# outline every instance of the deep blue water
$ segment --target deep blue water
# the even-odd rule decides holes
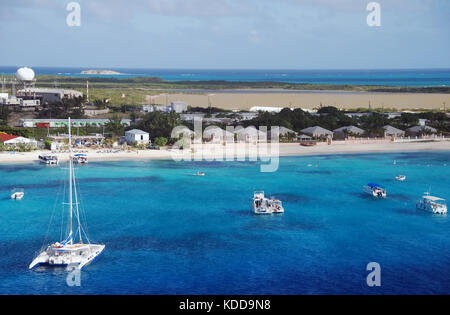
[[[430,152],[282,158],[279,171],[275,173],[259,173],[259,163],[241,162],[183,162],[163,161],[93,162],[78,169],[83,200],[87,214],[91,239],[106,244],[104,255],[81,273],[81,287],[66,286],[66,271],[42,268],[31,272],[27,268],[35,253],[42,245],[55,203],[57,215],[50,229],[50,240],[60,241],[60,201],[57,197],[65,171],[62,166],[54,168],[37,165],[0,165],[0,294],[302,294],[331,293],[392,294],[448,294],[450,290],[450,221],[448,216],[437,216],[415,210],[415,201],[430,188],[434,195],[450,199],[450,153],[434,153]],[[254,189],[261,189],[284,200],[286,214],[279,216],[255,216],[250,213],[250,199]],[[370,289],[366,284],[366,264],[377,261],[381,266],[382,287]],[[362,194],[362,185],[375,181],[388,187],[388,199],[375,200]],[[9,200],[10,190],[16,186],[25,188],[25,198],[21,201]],[[392,180],[398,174],[408,175],[405,183]],[[206,177],[189,176],[199,170],[206,172]]]
[[[450,69],[432,69],[390,70],[217,70],[173,69],[144,69],[108,68],[126,75],[114,76],[104,76],[109,77],[125,78],[141,76],[146,77],[159,77],[166,80],[173,81],[196,81],[213,80],[236,81],[250,82],[263,81],[269,81],[295,83],[328,84],[373,85],[396,86],[409,86],[413,87],[430,86],[450,86]],[[69,68],[33,67],[37,75],[57,75],[83,77],[94,77],[97,75],[80,75],[81,71],[88,69],[83,68]],[[0,74],[14,74],[18,67],[0,67]]]

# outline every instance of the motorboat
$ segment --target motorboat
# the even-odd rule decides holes
[[[207,175],[203,172],[197,172],[197,173],[193,175],[197,176],[205,176]]]
[[[73,158],[73,162],[76,164],[86,164],[88,163],[88,159],[86,154],[75,154]]]
[[[80,270],[97,259],[103,252],[105,245],[99,244],[92,244],[89,239],[86,229],[85,224],[82,224],[82,218],[86,218],[82,213],[78,196],[79,187],[75,178],[75,174],[73,165],[74,161],[72,154],[71,135],[71,121],[69,117],[68,123],[69,129],[69,151],[70,157],[68,162],[69,166],[68,170],[69,174],[68,183],[68,212],[68,234],[63,241],[54,243],[49,245],[38,254],[29,265],[30,270],[42,265],[53,267],[66,267]]]
[[[281,201],[277,199],[274,198],[270,199],[265,197],[265,195],[264,191],[255,191],[254,194],[252,201],[252,211],[256,214],[260,215],[279,214],[284,213],[284,208]]]
[[[404,175],[399,175],[394,178],[398,181],[405,181],[406,180],[406,176]]]
[[[417,202],[416,207],[417,209],[429,212],[436,214],[446,214],[447,212],[447,207],[446,200],[438,197],[432,196],[430,196],[427,192],[422,198],[422,199]]]
[[[39,155],[39,161],[44,164],[49,165],[58,165],[59,161],[57,156],[52,154],[42,154],[44,155]]]
[[[24,196],[24,192],[22,191],[16,191],[12,193],[11,198],[11,199],[16,200],[22,200]]]
[[[275,214],[281,213],[284,213],[284,208],[281,201],[277,199],[270,199],[269,202],[269,207],[273,210],[271,211]]]
[[[369,183],[363,187],[364,192],[374,197],[380,198],[384,198],[387,196],[386,191],[387,190],[377,184],[371,183]]]
[[[252,202],[252,211],[256,214],[272,214],[272,210],[269,206],[268,204],[268,200],[265,196],[264,191],[255,191],[254,194]]]

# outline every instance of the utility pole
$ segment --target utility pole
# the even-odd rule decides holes
[[[86,84],[86,89],[87,99],[87,103],[89,103],[89,82],[87,79]]]

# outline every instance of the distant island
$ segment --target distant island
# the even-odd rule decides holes
[[[86,70],[81,72],[82,75],[122,75],[122,73],[116,72],[117,71],[107,70]]]

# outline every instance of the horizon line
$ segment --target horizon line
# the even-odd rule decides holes
[[[16,67],[18,68],[22,67],[49,68],[64,68],[98,70],[125,69],[140,70],[192,70],[209,71],[213,70],[226,71],[273,71],[372,71],[395,70],[450,70],[450,67],[425,67],[409,68],[405,67],[393,68],[385,67],[387,68],[288,68],[219,68],[197,68],[155,67],[135,67],[113,66],[109,67],[105,66],[97,66],[93,67],[85,66],[47,66],[39,65],[35,66],[27,65],[0,65],[0,67],[6,68],[8,67],[12,68]]]

